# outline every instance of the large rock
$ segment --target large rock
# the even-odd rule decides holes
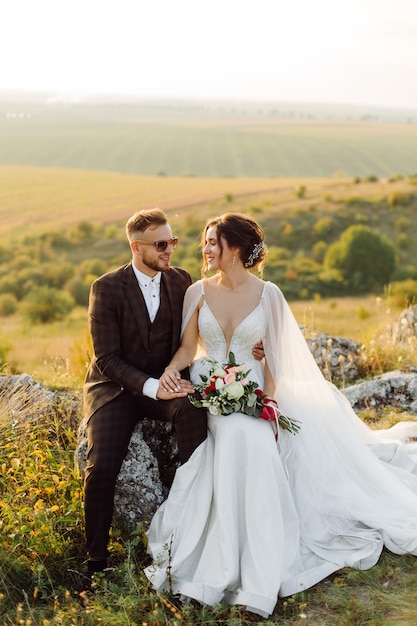
[[[27,374],[0,376],[0,408],[1,424],[7,423],[12,428],[22,428],[29,425],[33,422],[44,424],[50,428],[61,425],[76,428],[80,421],[81,401],[80,394],[64,391],[52,391],[47,389],[40,383]],[[58,414],[60,420],[55,420]]]
[[[362,357],[360,350],[360,344],[350,339],[335,337],[322,333],[317,333],[313,335],[306,335],[305,330],[301,327],[303,333],[310,350],[313,355],[315,360],[326,379],[335,383],[343,383],[355,380],[359,377]]]
[[[115,501],[115,514],[122,519],[129,527],[133,528],[141,521],[150,520],[156,509],[166,498],[175,470],[178,466],[177,447],[175,437],[172,433],[170,424],[147,419],[137,424],[130,441],[127,455],[123,463],[116,484]],[[82,418],[78,431],[78,442],[75,454],[75,461],[81,475],[84,476],[86,464],[87,444],[86,421]]]
[[[411,305],[402,311],[396,323],[393,328],[393,338],[394,342],[400,342],[404,344],[412,342],[414,343],[417,337],[417,305]]]
[[[368,408],[378,408],[387,406],[411,413],[417,414],[417,368],[410,368],[411,371],[404,372],[399,370],[388,372],[370,379],[348,387],[342,390],[349,401],[354,410],[359,411]]]

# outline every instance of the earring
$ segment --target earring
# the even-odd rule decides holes
[[[236,253],[233,254],[232,265],[232,271],[235,267],[236,263]]]

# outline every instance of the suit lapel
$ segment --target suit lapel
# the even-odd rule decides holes
[[[145,301],[141,290],[133,270],[131,263],[130,263],[124,268],[123,279],[126,296],[134,316],[140,334],[144,345],[147,349],[148,341],[148,326],[149,318]]]
[[[147,349],[148,343],[148,328],[149,318],[145,301],[130,262],[123,270],[123,280],[126,296],[136,321],[137,326],[144,345]],[[170,314],[171,338],[171,348],[173,353],[177,349],[178,345],[182,316],[182,311],[183,291],[179,288],[175,279],[175,275],[168,271],[162,273],[161,280],[161,302],[165,293],[167,297]]]
[[[167,295],[169,308],[171,315],[171,346],[173,353],[177,349],[179,338],[178,333],[181,327],[182,311],[182,306],[178,306],[179,299],[182,303],[183,295],[176,286],[176,282],[171,280],[170,271],[162,273],[161,279],[161,289],[163,285]]]

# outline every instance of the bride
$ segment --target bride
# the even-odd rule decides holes
[[[203,356],[225,364],[231,351],[264,393],[280,405],[280,411],[301,423],[298,434],[276,427],[275,422],[239,413],[224,415],[208,413],[208,438],[195,451],[189,461],[178,469],[169,496],[155,514],[148,532],[148,550],[154,561],[145,571],[155,590],[164,590],[210,605],[223,601],[242,605],[265,618],[273,612],[278,596],[287,596],[305,590],[344,566],[366,569],[378,562],[383,546],[396,554],[417,554],[417,445],[410,440],[417,435],[417,423],[409,423],[384,431],[372,431],[355,415],[344,395],[324,379],[279,288],[255,276],[249,269],[261,269],[267,252],[262,228],[249,217],[229,213],[209,221],[202,234],[204,270],[217,273],[190,286],[184,301],[182,343],[161,379],[162,386],[175,392],[182,369],[191,363],[191,382],[201,384],[200,374],[208,376],[210,363]],[[256,361],[252,355],[252,346],[262,340],[264,346],[265,362]]]

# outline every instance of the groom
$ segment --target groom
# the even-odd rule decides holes
[[[136,423],[146,417],[171,422],[175,430],[181,464],[186,462],[193,452],[207,437],[206,410],[194,407],[188,400],[187,395],[194,392],[191,383],[183,376],[176,392],[164,391],[158,381],[179,345],[184,292],[192,281],[188,273],[181,269],[169,266],[177,242],[162,210],[156,208],[137,212],[127,221],[126,232],[132,254],[132,262],[97,279],[91,287],[89,307],[89,325],[94,354],[88,369],[83,390],[84,411],[87,422],[88,447],[84,491],[84,503],[87,555],[87,587],[93,573],[107,568],[107,549],[112,518],[115,483]]]

